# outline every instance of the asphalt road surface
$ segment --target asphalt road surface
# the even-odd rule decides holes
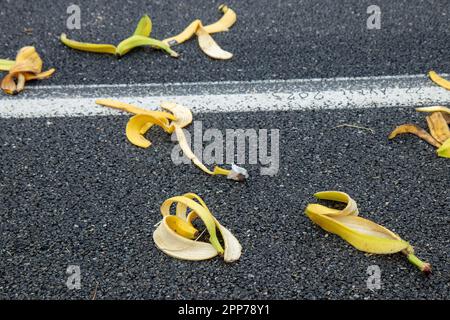
[[[448,1],[376,1],[382,11],[381,30],[366,30],[367,8],[374,1],[231,1],[227,4],[238,13],[238,22],[229,32],[215,35],[215,41],[235,55],[231,61],[214,61],[201,54],[194,39],[176,48],[182,56],[177,60],[153,49],[138,49],[122,58],[78,52],[65,47],[57,39],[62,31],[79,40],[117,43],[132,33],[140,16],[147,12],[153,19],[154,37],[161,38],[177,33],[196,17],[208,23],[218,19],[217,1],[2,1],[0,12],[0,58],[13,58],[20,47],[35,44],[47,67],[56,67],[57,73],[50,79],[29,85],[29,91],[15,97],[0,97],[0,299],[91,299],[100,299],[450,299],[450,215],[449,160],[436,157],[434,148],[413,136],[406,136],[391,142],[385,138],[396,125],[411,122],[426,127],[425,116],[414,111],[414,105],[383,107],[368,104],[357,108],[287,108],[283,110],[194,112],[195,120],[202,121],[204,129],[280,129],[279,170],[275,176],[260,175],[260,164],[246,164],[251,179],[242,184],[206,175],[190,164],[175,166],[170,157],[174,144],[161,130],[151,130],[152,148],[144,150],[134,147],[125,138],[124,131],[129,115],[113,115],[22,117],[8,116],[7,104],[14,99],[26,106],[39,97],[39,84],[48,95],[53,86],[63,86],[69,93],[66,98],[82,98],[83,85],[142,84],[151,83],[169,85],[175,82],[245,81],[246,88],[256,81],[348,77],[365,77],[423,75],[432,68],[442,73],[450,72],[449,7]],[[165,255],[155,247],[152,238],[153,227],[160,219],[159,206],[166,199],[187,192],[195,192],[203,198],[222,223],[234,233],[244,248],[239,262],[227,265],[219,258],[201,262],[180,261]],[[398,233],[415,247],[417,256],[433,264],[433,275],[425,277],[400,254],[381,256],[361,253],[336,236],[327,233],[312,223],[304,214],[305,205],[314,201],[313,194],[322,190],[341,190],[349,193],[359,204],[361,215],[377,222]],[[66,30],[67,8],[73,2],[81,7],[82,30]],[[79,265],[81,273],[81,289],[69,290],[66,285],[68,265]],[[381,289],[368,290],[368,268],[374,265],[381,269]],[[372,130],[336,126],[340,124],[355,124]],[[449,103],[436,96],[434,102]]]

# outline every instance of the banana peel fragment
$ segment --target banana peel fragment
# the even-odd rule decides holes
[[[222,49],[214,40],[210,34],[229,31],[229,28],[236,22],[237,18],[235,11],[223,4],[219,6],[219,10],[224,14],[217,22],[203,27],[201,20],[197,19],[188,25],[180,34],[163,40],[163,42],[170,46],[178,45],[188,40],[196,35],[198,39],[199,46],[205,54],[214,59],[226,60],[232,58],[233,54]]]
[[[193,117],[189,108],[172,102],[161,102],[161,108],[166,111],[152,111],[140,108],[135,106],[110,99],[99,99],[95,102],[100,105],[117,109],[135,114],[129,121],[126,128],[126,136],[131,143],[142,148],[147,148],[151,146],[151,142],[143,136],[154,125],[161,127],[165,132],[171,134],[175,132],[179,145],[185,156],[189,159],[199,168],[204,172],[210,175],[224,175],[228,179],[243,182],[249,177],[248,173],[245,169],[233,164],[231,170],[227,170],[216,165],[212,172],[204,165],[192,151],[188,143],[183,129],[193,122]]]
[[[238,260],[241,256],[242,248],[239,242],[229,230],[219,223],[219,222],[212,214],[204,202],[198,195],[191,193],[186,194],[168,199],[161,205],[161,212],[163,219],[153,234],[153,238],[156,245],[163,252],[172,257],[184,260],[188,260],[197,261],[210,259],[218,255],[223,256],[225,262],[230,263]],[[209,234],[209,243],[194,240],[198,233],[192,222],[198,218],[202,220]],[[176,204],[176,215],[170,215],[170,209],[173,204]],[[219,241],[218,234],[220,234],[223,240],[224,246]]]
[[[36,80],[40,80],[48,78],[55,72],[55,69],[49,69],[48,71],[42,72],[43,63],[35,48],[31,46],[20,48],[15,61],[0,59],[0,71],[8,71],[8,73],[3,79],[0,86],[5,93],[10,94],[16,94],[24,90],[26,81]]]
[[[221,32],[226,32],[233,26],[237,19],[236,13],[230,8],[223,4],[218,8],[224,15],[216,22],[212,24],[205,26],[204,28],[207,33],[210,34]],[[178,45],[188,40],[194,36],[196,32],[198,27],[201,23],[202,20],[196,19],[185,28],[181,33],[177,35],[163,40],[166,43],[171,46]]]
[[[15,63],[15,61],[6,59],[0,59],[0,71],[9,71]]]
[[[229,52],[222,49],[200,23],[196,31],[199,46],[204,53],[210,57],[215,59],[222,60],[232,59],[233,54]]]
[[[439,157],[450,158],[450,130],[449,126],[450,120],[450,109],[442,106],[434,106],[428,107],[417,108],[416,111],[423,112],[431,112],[426,118],[430,133],[429,133],[415,124],[406,124],[396,127],[390,134],[388,138],[393,139],[398,135],[408,133],[413,134],[437,148],[437,153]]]
[[[428,75],[430,79],[438,85],[445,89],[450,90],[450,81],[449,81],[444,78],[440,76],[434,71],[429,71]]]
[[[413,247],[407,242],[401,239],[399,235],[371,221],[358,216],[358,209],[356,203],[348,194],[337,191],[317,192],[314,196],[318,199],[330,200],[347,203],[347,207],[342,210],[333,209],[319,204],[309,204],[305,210],[307,216],[316,224],[325,230],[341,237],[358,250],[373,254],[391,254],[401,252],[406,255],[409,261],[426,274],[431,273],[431,265],[422,261],[415,256]]]
[[[110,44],[99,44],[75,41],[67,38],[67,35],[63,33],[60,38],[61,42],[67,46],[74,49],[87,52],[111,54],[121,57],[137,47],[145,46],[149,46],[153,48],[160,49],[164,51],[173,57],[178,57],[178,54],[165,43],[159,40],[150,37],[152,29],[152,21],[148,15],[141,16],[141,18],[132,36],[120,42],[117,46]]]

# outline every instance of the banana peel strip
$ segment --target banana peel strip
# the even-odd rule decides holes
[[[205,26],[204,28],[207,33],[210,34],[229,31],[229,28],[234,25],[237,19],[237,16],[234,10],[223,4],[217,8],[224,14],[219,20],[212,24]],[[190,39],[195,35],[199,25],[200,25],[202,20],[196,19],[185,28],[181,33],[177,35],[163,40],[167,44],[171,46],[177,45],[182,43]]]
[[[98,44],[85,42],[81,42],[77,41],[67,38],[67,36],[64,32],[60,37],[60,41],[67,46],[73,49],[89,52],[96,53],[104,53],[116,55],[116,46],[111,44]]]
[[[239,259],[241,254],[242,248],[238,241],[229,230],[222,226],[218,221],[211,213],[204,202],[198,195],[192,193],[188,193],[181,196],[174,197],[166,200],[161,206],[162,222],[154,232],[153,238],[158,248],[170,256],[180,259],[196,261],[210,259],[219,254],[224,256],[224,262],[233,262]],[[191,222],[198,217],[203,221],[210,236],[209,239],[210,243],[192,240],[186,237],[192,235],[192,229],[196,231]],[[176,216],[170,214],[170,207],[175,203],[176,205]],[[177,230],[172,229],[175,224],[170,224],[170,217],[174,217],[178,224],[176,224]],[[221,235],[224,242],[224,249],[221,245],[217,236],[217,230]],[[188,209],[192,210],[188,215],[187,211]]]
[[[395,233],[369,220],[359,217],[356,203],[348,194],[337,191],[326,191],[314,194],[316,198],[330,200],[347,203],[347,207],[342,210],[333,209],[319,204],[309,204],[305,210],[306,215],[316,224],[325,230],[341,237],[358,250],[373,254],[389,254],[401,252],[407,256],[408,260],[425,273],[431,273],[431,265],[421,261],[414,255],[414,251],[411,245],[407,242],[403,240]]]
[[[199,46],[204,53],[210,57],[215,59],[222,60],[227,60],[232,58],[233,54],[229,52],[222,49],[214,40],[211,36],[200,23],[197,28],[196,33],[198,41]]]
[[[122,56],[126,54],[130,51],[138,47],[145,46],[149,46],[157,49],[161,49],[173,57],[178,57],[179,55],[166,44],[164,42],[151,38],[139,35],[134,35],[124,40],[117,46],[116,51],[116,56]]]
[[[6,59],[0,59],[0,71],[9,71],[15,63],[15,61]]]
[[[419,112],[440,112],[445,114],[450,114],[450,108],[443,106],[433,106],[429,107],[424,107],[416,108],[415,110]]]
[[[449,123],[450,125],[450,108],[442,106],[430,106],[432,107],[428,107],[416,108],[416,111],[421,112],[440,112],[444,118],[448,125]]]
[[[152,22],[149,16],[148,15],[144,15],[140,20],[133,34],[133,35],[137,35],[147,37],[149,37],[151,33],[152,29]]]
[[[442,145],[442,146],[437,149],[437,152],[438,156],[446,158],[450,158],[450,139],[447,139]]]
[[[213,216],[214,221],[222,236],[224,243],[225,247],[224,254],[224,260],[227,262],[233,262],[238,260],[241,254],[242,248],[239,242],[229,230],[225,227]],[[186,215],[187,211],[187,207],[179,203],[176,208],[176,212],[177,216],[187,217],[187,221],[191,224],[199,215],[194,211],[193,211]],[[197,195],[193,193],[188,193],[184,195],[184,196],[190,199],[195,200],[201,204],[205,209],[209,211],[208,207],[202,199]]]
[[[169,112],[161,111],[152,111],[144,109],[125,103],[110,99],[99,99],[95,102],[100,105],[105,106],[135,114],[129,121],[126,128],[126,136],[131,143],[142,148],[147,148],[151,146],[151,142],[143,136],[155,124],[161,127],[166,132],[171,134],[175,131],[179,145],[185,156],[193,162],[196,166],[209,175],[222,175],[227,176],[227,179],[243,182],[249,177],[248,173],[245,169],[233,164],[231,170],[224,169],[218,166],[214,167],[213,171],[209,170],[198,158],[192,151],[187,142],[183,128],[192,123],[193,117],[190,109],[181,105],[171,102],[162,102],[160,106],[164,110]]]
[[[42,72],[43,63],[35,48],[31,46],[20,48],[15,61],[5,60],[0,60],[0,70],[7,71],[9,72],[3,79],[0,86],[5,93],[10,94],[16,94],[24,90],[26,81],[47,79],[56,71],[52,68],[47,71]]]
[[[442,144],[443,143],[447,140],[450,139],[450,130],[446,120],[441,112],[434,112],[427,116],[426,118],[430,132],[434,139],[438,141],[438,142]]]
[[[432,113],[426,117],[426,118],[430,133],[414,124],[406,124],[396,127],[390,134],[388,138],[392,139],[401,134],[410,133],[415,135],[437,148],[437,154],[439,157],[450,158],[450,148],[448,147],[450,144],[450,130],[449,126],[450,122],[450,109],[442,106],[433,106],[429,107],[417,108],[416,110],[420,112],[427,112]]]
[[[172,112],[176,119],[172,121],[170,127],[175,132],[179,145],[185,156],[204,172],[210,175],[226,175],[230,179],[238,181],[243,181],[248,177],[248,173],[242,168],[233,165],[231,170],[227,170],[216,166],[213,171],[209,170],[198,158],[192,151],[187,142],[185,134],[183,130],[185,127],[192,123],[193,117],[190,109],[178,104],[171,102],[162,102],[160,106],[163,109]]]
[[[149,46],[157,49],[161,49],[173,57],[178,57],[178,54],[165,43],[157,39],[149,38],[152,30],[152,21],[148,15],[143,15],[138,23],[133,35],[122,41],[117,46],[110,44],[99,44],[75,41],[67,38],[67,35],[63,33],[60,38],[61,42],[67,46],[74,49],[87,52],[113,54],[120,57],[138,47],[145,46]]]
[[[413,134],[417,136],[428,143],[438,148],[442,145],[427,132],[425,130],[414,124],[405,124],[397,127],[392,131],[388,138],[393,139],[397,136],[401,134],[405,134],[408,133]]]
[[[148,114],[137,114],[130,119],[127,124],[126,129],[126,135],[129,141],[133,144],[142,148],[147,148],[151,146],[151,142],[147,139],[144,136],[149,129],[155,124],[161,127],[166,130],[168,130],[168,127],[163,120]]]
[[[447,80],[440,76],[434,71],[429,71],[428,75],[430,79],[438,85],[445,89],[450,90],[450,81]]]

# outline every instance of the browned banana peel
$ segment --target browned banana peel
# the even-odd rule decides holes
[[[55,69],[51,69],[42,73],[42,68],[43,64],[41,59],[36,51],[34,47],[28,46],[30,47],[24,47],[18,51],[15,61],[5,60],[0,60],[0,70],[10,72],[3,79],[1,83],[1,87],[4,92],[8,94],[16,94],[24,90],[26,81],[36,80],[40,80],[48,78],[55,72]]]
[[[198,261],[210,259],[218,255],[223,256],[225,262],[231,263],[238,260],[241,255],[242,248],[239,242],[228,229],[223,226],[219,222],[212,214],[204,202],[198,195],[191,193],[186,194],[168,199],[161,205],[161,212],[163,219],[153,234],[153,238],[156,245],[159,249],[168,255],[177,259]],[[209,243],[201,241],[198,230],[194,227],[193,222],[196,218],[200,218],[204,224],[209,235]],[[171,215],[170,211],[172,204],[176,204],[176,210],[175,215]],[[219,240],[218,235],[219,233],[223,240],[223,247]]]
[[[222,18],[216,22],[207,26],[203,26],[201,20],[197,19],[188,25],[180,34],[163,40],[164,43],[170,46],[181,44],[196,35],[198,39],[199,46],[203,52],[211,58],[223,60],[232,59],[233,54],[220,48],[220,47],[214,40],[211,35],[214,33],[228,31],[231,26],[237,21],[237,17],[235,12],[227,6],[222,4],[218,8],[223,14]]]
[[[132,105],[109,99],[100,99],[96,101],[97,104],[117,109],[135,114],[129,121],[126,128],[126,136],[131,143],[142,148],[147,148],[151,146],[151,142],[143,136],[154,124],[160,127],[166,132],[170,134],[175,133],[180,147],[187,158],[191,160],[194,164],[204,172],[210,175],[224,175],[229,179],[242,182],[246,180],[249,176],[246,170],[233,164],[231,170],[224,169],[218,166],[211,171],[204,165],[192,151],[187,142],[183,129],[192,123],[193,117],[190,109],[177,103],[169,102],[162,102],[160,106],[164,111],[152,111],[140,108]]]
[[[416,110],[420,112],[430,112],[431,114],[426,117],[430,133],[414,124],[406,124],[396,127],[389,136],[389,139],[393,139],[400,134],[410,133],[415,135],[437,148],[437,153],[439,157],[450,158],[450,131],[449,127],[450,119],[448,115],[450,114],[450,108],[439,106],[434,106],[432,107],[417,108]]]

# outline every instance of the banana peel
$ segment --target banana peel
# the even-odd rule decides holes
[[[55,69],[49,69],[48,71],[42,72],[43,63],[35,48],[31,46],[20,48],[15,60],[16,61],[0,59],[0,71],[8,71],[8,73],[3,79],[0,86],[5,93],[10,94],[16,94],[24,90],[26,81],[36,80],[40,80],[48,78],[55,72]]]
[[[168,199],[161,204],[161,212],[163,219],[153,234],[153,239],[157,247],[169,256],[179,259],[197,261],[210,259],[218,255],[223,256],[225,262],[230,263],[238,260],[241,256],[242,248],[239,242],[229,230],[219,223],[219,222],[212,214],[202,199],[197,195],[193,193],[186,193],[186,194]],[[194,227],[193,221],[198,218],[202,220],[209,234],[209,243],[199,241],[195,238],[199,231]],[[176,204],[176,210],[175,215],[171,215],[170,211],[172,204]],[[218,234],[220,234],[223,240],[224,246],[219,241]]]
[[[316,224],[325,230],[341,237],[358,250],[372,254],[391,254],[401,252],[406,255],[409,261],[426,274],[431,273],[431,264],[422,261],[415,256],[413,247],[407,242],[401,239],[400,236],[386,228],[371,221],[358,216],[358,209],[356,203],[348,194],[337,191],[326,191],[319,192],[314,195],[317,199],[334,201],[347,203],[347,207],[342,210],[333,209],[319,204],[309,204],[305,210],[306,215]]]
[[[162,102],[160,106],[165,111],[152,111],[144,109],[122,102],[110,99],[99,99],[95,102],[100,105],[128,112],[135,114],[128,122],[126,128],[126,136],[131,143],[142,148],[147,148],[151,146],[151,141],[144,136],[150,128],[156,125],[162,128],[165,132],[170,134],[175,133],[180,147],[187,158],[191,160],[194,164],[204,172],[210,175],[223,175],[228,179],[242,182],[246,180],[249,176],[247,171],[243,168],[232,164],[231,171],[217,166],[211,171],[204,165],[192,151],[187,142],[183,129],[192,123],[193,119],[192,113],[190,109],[182,105],[171,102]]]
[[[170,46],[178,45],[190,39],[195,35],[197,36],[200,49],[207,55],[214,59],[226,60],[232,58],[233,54],[222,49],[214,40],[210,34],[229,31],[229,28],[236,22],[237,18],[236,13],[226,5],[223,4],[219,6],[219,10],[224,14],[217,22],[203,27],[202,21],[198,19],[195,20],[186,27],[182,32],[175,36],[164,39],[163,42]]]
[[[449,81],[444,78],[440,76],[434,71],[429,71],[428,75],[431,80],[438,85],[443,88],[450,90],[450,81]]]
[[[406,124],[396,127],[390,134],[388,138],[393,140],[397,135],[408,133],[413,134],[437,148],[437,154],[439,157],[450,158],[450,130],[449,126],[450,122],[450,109],[442,106],[434,106],[430,107],[417,108],[416,111],[423,112],[429,112],[430,114],[426,118],[430,133],[429,133],[415,124]]]
[[[119,57],[123,56],[135,48],[145,46],[149,46],[153,48],[160,49],[164,51],[173,57],[178,57],[178,54],[165,43],[159,40],[150,37],[152,29],[152,21],[148,15],[142,16],[135,29],[133,35],[122,41],[116,46],[112,44],[99,44],[76,41],[68,38],[66,34],[62,33],[60,39],[62,43],[71,48],[82,51],[97,53],[113,54]]]
[[[0,71],[9,71],[15,63],[15,61],[6,59],[0,59]]]
[[[204,53],[210,57],[215,59],[222,60],[232,59],[233,54],[229,52],[222,49],[214,40],[200,23],[196,31],[199,46]]]
[[[237,19],[237,16],[234,10],[223,4],[219,6],[219,11],[223,12],[223,16],[216,22],[212,24],[205,26],[204,28],[207,33],[210,34],[221,32],[225,32],[229,31],[229,28],[234,25]],[[188,40],[194,36],[196,32],[198,27],[201,23],[202,20],[196,19],[185,28],[182,32],[175,36],[164,39],[163,42],[164,42],[171,46],[178,45]]]

